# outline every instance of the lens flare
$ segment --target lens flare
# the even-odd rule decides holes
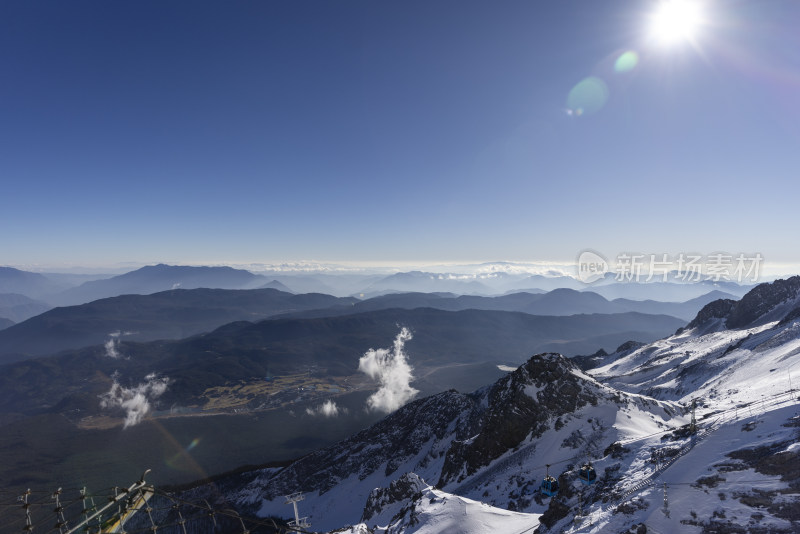
[[[195,470],[195,463],[189,452],[196,447],[197,447],[200,442],[200,438],[194,438],[185,449],[179,451],[170,458],[165,459],[165,465],[173,470],[185,472],[190,472]]]
[[[639,58],[638,54],[634,51],[626,51],[617,58],[614,65],[614,70],[618,73],[624,73],[629,72],[635,68],[638,64]]]
[[[567,98],[567,108],[572,116],[580,116],[595,113],[601,109],[608,100],[609,92],[607,85],[602,79],[592,76],[582,80],[571,89]]]

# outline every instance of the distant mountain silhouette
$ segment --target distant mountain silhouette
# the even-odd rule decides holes
[[[369,298],[394,293],[452,293],[460,295],[483,295],[488,296],[524,292],[536,293],[564,289],[596,293],[608,299],[652,300],[667,302],[685,302],[715,290],[725,292],[739,298],[753,286],[726,280],[715,281],[709,280],[687,282],[673,272],[666,282],[658,278],[645,283],[645,277],[632,281],[617,280],[618,274],[611,271],[594,283],[587,284],[571,276],[551,272],[547,274],[530,274],[499,272],[468,274],[455,272],[449,273],[439,273],[419,271],[397,273],[375,280],[348,294]],[[291,287],[290,283],[280,280]]]
[[[4,317],[10,319],[14,322],[20,322],[32,317],[40,314],[52,308],[52,306],[20,294],[8,293],[0,294],[0,317]]]
[[[106,279],[86,282],[52,297],[49,301],[62,305],[82,304],[103,298],[129,294],[149,294],[174,289],[216,288],[221,289],[251,289],[261,286],[268,281],[265,277],[242,270],[224,267],[175,266],[160,264],[143,267],[137,270]]]
[[[39,356],[59,351],[104,343],[112,332],[131,332],[122,339],[141,341],[160,339],[178,339],[209,331],[229,322],[243,320],[257,321],[277,314],[336,305],[350,305],[356,299],[317,294],[295,295],[273,289],[245,290],[201,289],[186,290],[179,289],[148,295],[126,295],[102,299],[83,305],[57,308],[10,327],[0,332],[0,360],[5,362],[32,356]]]
[[[42,274],[24,271],[9,267],[0,267],[0,293],[7,294],[20,294],[32,298],[41,298],[42,296],[58,292],[70,286],[55,282]]]
[[[546,291],[551,291],[559,288],[580,289],[586,287],[585,284],[570,276],[554,276],[532,275],[518,283],[522,287],[526,287],[537,288]]]
[[[259,287],[259,289],[265,289],[270,288],[289,293],[294,293],[285,285],[277,280],[273,280]]]
[[[670,302],[681,302],[696,298],[713,291],[719,291],[727,293],[738,299],[753,287],[752,285],[740,285],[734,282],[726,281],[715,282],[708,280],[694,283],[660,282],[639,283],[635,282],[616,282],[612,280],[586,286],[584,291],[590,291],[601,295],[608,299],[652,300]]]
[[[0,317],[0,330],[3,330],[15,324],[14,321],[11,320],[4,317]]]
[[[708,303],[718,299],[739,299],[737,295],[717,290],[715,290],[683,302],[665,302],[653,300],[633,300],[620,298],[610,301],[630,311],[636,311],[642,313],[662,313],[675,316],[687,320],[692,319],[699,310]]]
[[[685,302],[638,301],[626,299],[617,299],[610,301],[595,293],[562,288],[545,293],[534,293],[522,292],[493,297],[465,295],[460,296],[452,293],[393,293],[375,297],[340,308],[313,310],[294,314],[295,317],[320,317],[393,308],[411,309],[425,307],[451,311],[472,309],[506,311],[517,311],[537,315],[563,316],[567,315],[597,313],[606,314],[632,312],[670,315],[688,321],[707,303],[720,298],[730,298],[734,296],[721,292],[715,291]]]
[[[476,310],[522,312],[535,315],[562,316],[581,314],[616,314],[636,312],[654,315],[668,315],[689,321],[707,302],[733,296],[722,292],[712,292],[683,303],[617,299],[611,302],[596,293],[562,288],[546,293],[515,293],[494,297],[459,295],[451,293],[393,293],[361,301],[353,298],[340,298],[319,294],[294,295],[274,289],[248,290],[174,290],[148,295],[125,295],[98,300],[87,304],[56,309],[27,321],[19,322],[9,313],[0,315],[18,322],[0,335],[0,359],[8,361],[103,343],[112,332],[132,332],[126,339],[140,341],[159,339],[178,339],[208,331],[230,322],[240,320],[254,321],[270,317],[303,318],[332,317],[397,308],[401,309],[432,308],[449,311]],[[174,272],[172,268],[162,269],[157,266],[144,271],[167,272]],[[251,273],[232,270],[238,278],[242,272],[248,275],[240,280],[253,280]],[[203,270],[192,281],[209,280]],[[280,282],[274,280],[265,285],[282,286]],[[148,280],[165,279],[148,275]],[[615,343],[609,339],[604,339],[604,343]],[[142,277],[141,270],[133,272]],[[0,295],[0,312],[3,301]],[[91,283],[109,282],[113,279]]]
[[[348,296],[351,292],[336,291],[332,286],[321,280],[319,276],[301,275],[276,275],[272,274],[264,279],[273,281],[269,283],[276,282],[285,286],[287,291],[299,294],[304,293],[320,293],[338,296]]]

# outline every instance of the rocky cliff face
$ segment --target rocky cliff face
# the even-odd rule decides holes
[[[644,346],[644,343],[632,340],[629,340],[617,347],[611,354],[607,353],[604,349],[600,349],[592,355],[582,355],[570,357],[570,360],[577,365],[580,369],[584,371],[602,366],[626,355]]]
[[[300,490],[308,492],[317,491],[323,495],[343,480],[354,476],[362,480],[377,472],[386,477],[403,473],[395,473],[401,464],[409,464],[420,471],[446,450],[454,434],[459,434],[459,428],[466,428],[465,421],[475,407],[477,401],[475,397],[452,390],[412,402],[369,428],[335,445],[312,453],[295,462],[274,476],[270,472],[256,479],[250,486],[258,488],[260,498],[271,499]]]
[[[723,319],[725,328],[736,329],[755,326],[769,322],[785,319],[800,305],[800,276],[795,276],[784,280],[780,279],[770,283],[761,284],[752,289],[738,301],[727,299],[716,300],[704,306],[693,320],[687,325],[686,329],[691,329],[703,326],[715,319]]]
[[[399,512],[405,504],[421,498],[424,490],[429,486],[419,476],[413,473],[406,473],[398,479],[393,481],[385,488],[376,488],[369,493],[360,523],[375,523],[379,515],[385,515],[383,523],[387,524],[394,514],[390,515],[387,511]]]
[[[784,310],[780,317],[769,317],[773,311],[781,311],[782,307],[788,306],[792,308],[800,296],[800,276],[795,276],[784,280],[777,280],[772,283],[758,285],[745,295],[733,308],[727,318],[726,324],[727,328],[741,328],[761,322],[765,319],[777,320],[782,318],[788,310]]]
[[[686,329],[692,329],[706,324],[713,319],[726,319],[734,308],[737,303],[738,302],[730,299],[718,299],[720,300],[713,301],[702,308],[697,315],[686,327]]]
[[[539,437],[554,424],[557,431],[560,423],[558,418],[590,403],[596,405],[598,401],[597,389],[583,378],[571,362],[558,354],[547,353],[534,356],[526,363],[488,389],[484,394],[486,409],[468,419],[473,425],[467,432],[471,437],[465,441],[455,441],[447,452],[438,486],[442,487],[452,482],[460,482],[509,450],[514,448],[527,438],[531,439]]]

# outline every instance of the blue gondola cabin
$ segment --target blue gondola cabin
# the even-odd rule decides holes
[[[586,485],[591,485],[596,481],[597,477],[596,472],[594,468],[591,464],[587,463],[580,468],[579,474],[579,478],[582,483]]]
[[[558,481],[554,477],[546,476],[542,481],[540,488],[540,492],[548,496],[553,497],[558,493],[559,487]]]

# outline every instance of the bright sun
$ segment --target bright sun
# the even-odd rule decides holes
[[[652,14],[650,33],[659,43],[667,45],[676,43],[685,40],[690,40],[695,36],[696,32],[702,21],[702,15],[697,0],[663,0],[653,15]]]

